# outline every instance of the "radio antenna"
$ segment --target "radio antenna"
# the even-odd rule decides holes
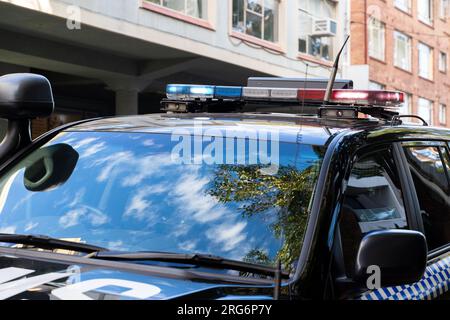
[[[333,67],[331,72],[331,76],[327,85],[327,87],[324,99],[323,104],[324,105],[328,104],[330,100],[332,91],[333,90],[336,77],[339,65],[339,63],[340,57],[350,37],[348,35],[343,45],[337,55],[335,59]]]

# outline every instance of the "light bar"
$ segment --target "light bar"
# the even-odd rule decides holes
[[[392,91],[361,90],[354,90],[341,89],[337,90],[333,90],[329,102],[334,103],[341,104],[364,105],[387,106],[397,106],[404,102],[404,94],[400,92]],[[320,102],[324,100],[326,90],[316,89],[298,89],[298,101],[313,101]]]
[[[404,94],[400,92],[390,91],[381,91],[369,90],[365,91],[353,90],[333,90],[331,98],[331,101],[335,103],[350,104],[366,105],[387,106],[396,106],[404,102]]]
[[[168,84],[166,90],[167,98],[173,100],[203,100],[212,99],[242,101],[281,101],[310,102],[321,103],[324,99],[326,90],[322,89],[267,88],[263,87],[216,86],[207,85],[173,84]],[[335,104],[349,105],[394,107],[399,105],[404,102],[404,94],[400,92],[392,91],[362,90],[340,89],[334,89],[331,94],[330,103]]]
[[[242,93],[242,87],[224,86],[195,85],[175,84],[169,84],[166,88],[166,94],[168,99],[178,100],[203,99],[241,99]]]
[[[267,100],[292,100],[296,101],[298,94],[298,89],[282,88],[271,88],[249,87],[244,87],[242,95],[245,100],[262,100],[260,99]]]

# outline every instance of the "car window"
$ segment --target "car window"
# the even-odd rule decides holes
[[[280,258],[285,268],[293,271],[300,252],[313,193],[325,150],[322,146],[279,142],[279,167],[269,168],[260,163],[250,163],[250,140],[236,139],[236,149],[241,142],[247,157],[235,152],[233,158],[225,163],[212,161],[205,152],[211,141],[204,140],[204,161],[191,151],[193,137],[183,137],[182,142],[190,144],[182,151],[196,161],[180,161],[179,140],[174,141],[170,134],[72,132],[60,134],[43,147],[34,151],[0,177],[0,232],[9,233],[43,234],[58,238],[70,238],[118,251],[147,251],[212,254],[238,260],[270,265]],[[261,158],[264,143],[260,142],[255,150]],[[221,147],[225,149],[229,146],[224,142]],[[228,156],[234,152],[224,152]],[[216,149],[216,155],[222,154]]]
[[[445,148],[439,147],[423,146],[425,147],[405,147],[405,153],[414,183],[420,207],[424,228],[425,234],[427,238],[428,246],[430,250],[437,248],[450,242],[450,203],[448,173],[450,169],[449,164],[448,154]]]
[[[362,156],[353,166],[345,193],[341,214],[340,227],[345,266],[346,266],[347,273],[350,277],[354,269],[354,263],[357,251],[361,240],[364,235],[372,231],[387,229],[404,229],[408,226],[397,168],[394,159],[392,147],[378,150]]]

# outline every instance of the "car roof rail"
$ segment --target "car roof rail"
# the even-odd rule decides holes
[[[392,126],[401,125],[402,123],[401,118],[413,118],[421,120],[423,126],[429,126],[429,125],[422,117],[415,115],[396,115],[392,117],[391,124]]]

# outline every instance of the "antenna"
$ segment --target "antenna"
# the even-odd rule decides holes
[[[330,101],[331,95],[334,85],[337,73],[338,70],[340,57],[350,37],[348,35],[344,43],[336,57],[334,63],[331,73],[331,76],[328,83],[323,104],[325,105],[326,104]]]

